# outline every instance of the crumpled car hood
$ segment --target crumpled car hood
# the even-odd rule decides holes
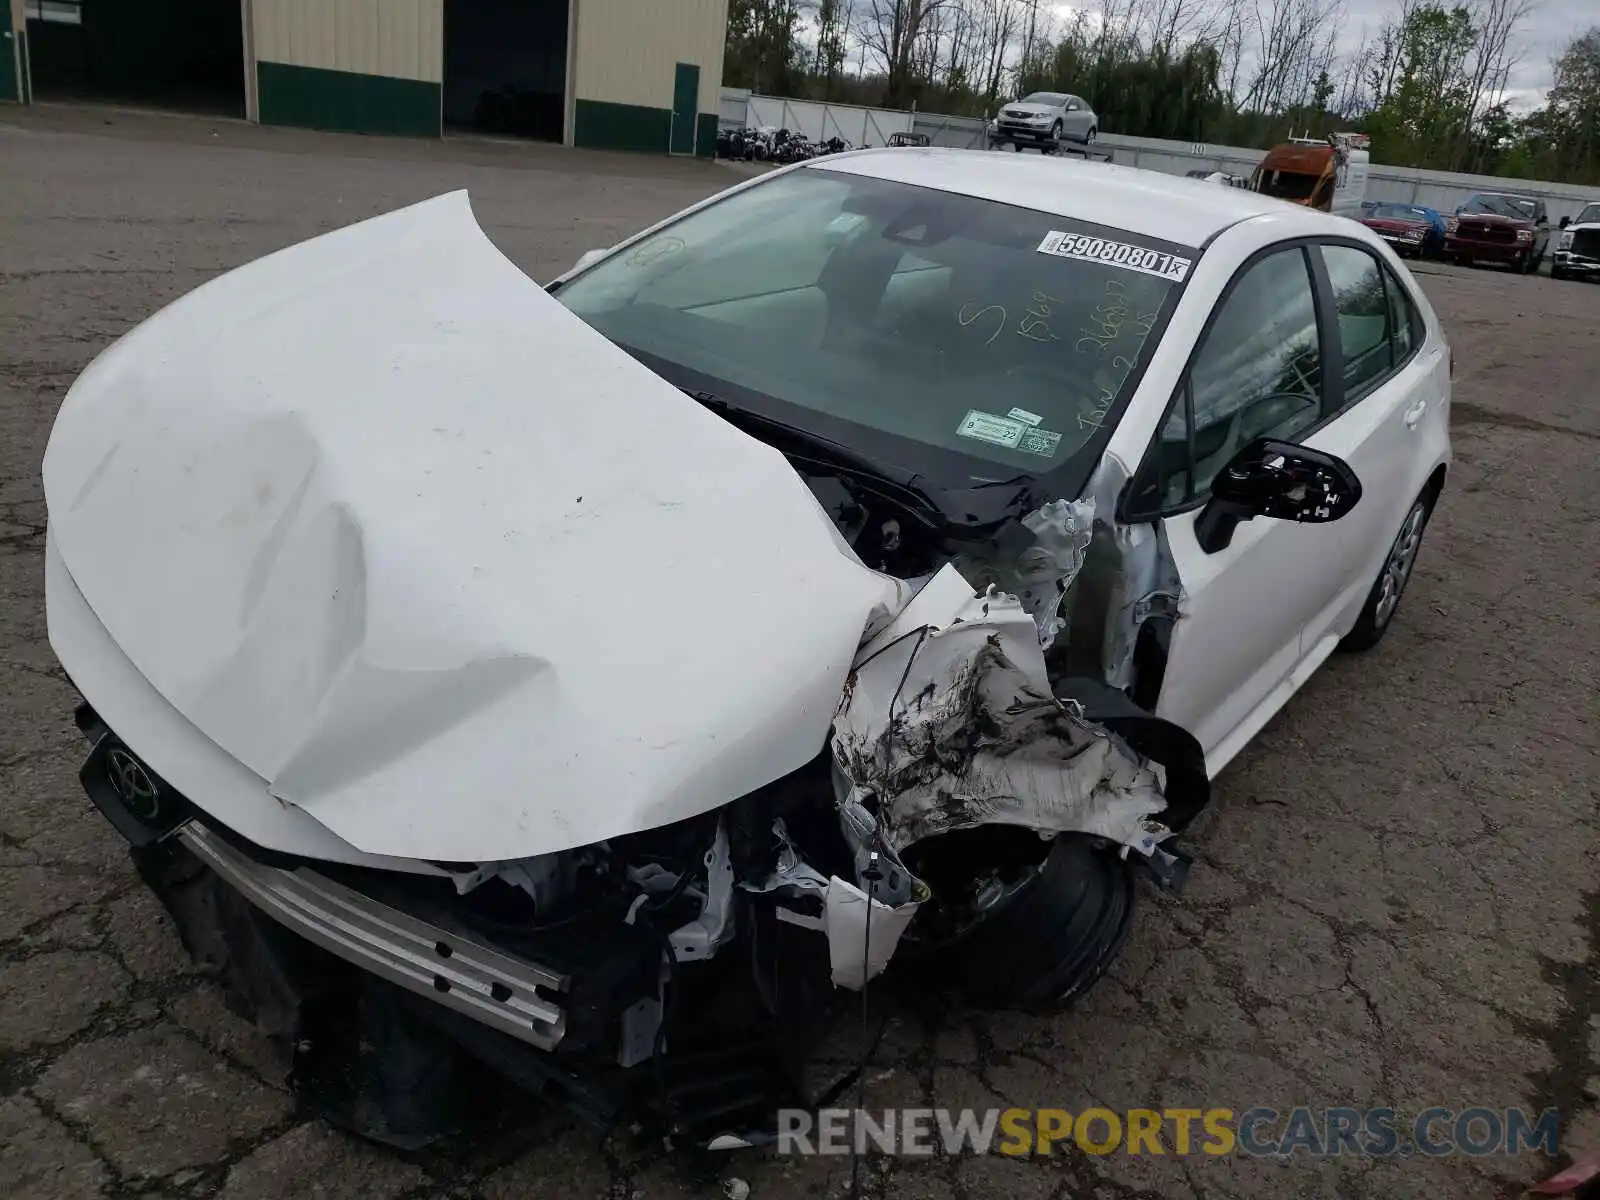
[[[70,390],[42,465],[51,534],[78,589],[127,658],[196,729],[350,844],[373,854],[455,861],[505,860],[576,847],[708,811],[800,767],[825,745],[852,659],[873,616],[898,610],[902,585],[864,567],[843,542],[805,484],[778,452],[718,419],[593,332],[505,259],[478,228],[460,191],[317,238],[221,276],[162,311],[104,353]],[[138,748],[162,772],[162,747]]]

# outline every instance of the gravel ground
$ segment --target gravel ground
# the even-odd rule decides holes
[[[1560,1107],[1571,1146],[1600,1145],[1592,1097],[1600,1071],[1600,823],[1595,716],[1600,494],[1600,287],[1426,266],[1418,270],[1456,345],[1455,467],[1396,626],[1378,653],[1332,662],[1227,771],[1190,841],[1200,860],[1182,899],[1147,895],[1129,946],[1108,980],[1072,1013],[1046,1019],[903,1011],[893,1016],[867,1105],[1253,1106]],[[71,695],[47,647],[40,575],[45,515],[38,468],[55,409],[75,375],[116,334],[216,273],[308,236],[451,188],[470,187],[480,221],[499,245],[536,278],[733,180],[727,167],[476,142],[418,143],[335,137],[96,109],[44,108],[0,114],[0,790],[0,1194],[8,1196],[601,1196],[649,1199],[702,1194],[678,1164],[624,1138],[601,1145],[557,1114],[516,1111],[441,1149],[403,1158],[350,1140],[296,1111],[265,1045],[190,968],[164,915],[136,882],[120,841],[81,795]],[[895,1197],[1440,1198],[1506,1198],[1550,1166],[1541,1158],[1326,1160],[1277,1166],[1242,1159],[1090,1157],[1076,1150],[1030,1161],[955,1158],[870,1164],[869,1194]],[[838,1160],[746,1157],[726,1161],[758,1200],[838,1194],[849,1168]]]

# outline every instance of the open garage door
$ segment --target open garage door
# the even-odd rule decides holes
[[[562,141],[565,104],[569,11],[568,0],[445,0],[443,112],[445,128]]]
[[[32,89],[37,99],[99,99],[209,112],[241,117],[245,116],[245,80],[242,6],[238,0],[25,0]]]

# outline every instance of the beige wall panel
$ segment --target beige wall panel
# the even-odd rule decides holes
[[[727,0],[578,0],[577,64],[575,90],[578,99],[661,108],[671,107],[676,62],[691,63],[700,66],[698,111],[702,113],[718,112],[727,19]]]
[[[443,0],[253,0],[255,48],[257,59],[295,65],[434,82],[442,80]]]

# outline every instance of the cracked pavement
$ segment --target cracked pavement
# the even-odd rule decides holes
[[[888,1029],[874,1054],[865,1105],[1191,1107],[1559,1107],[1569,1148],[1600,1147],[1600,816],[1595,697],[1600,585],[1600,287],[1425,264],[1415,270],[1446,322],[1456,352],[1455,465],[1394,628],[1373,654],[1332,660],[1221,777],[1214,804],[1185,840],[1198,861],[1182,898],[1145,891],[1129,944],[1106,980],[1072,1011],[1051,1016],[986,1015],[874,998]],[[604,1141],[532,1102],[512,1103],[448,1145],[404,1156],[362,1144],[298,1112],[271,1049],[191,967],[160,907],[137,882],[120,840],[86,800],[75,777],[84,749],[70,721],[74,699],[47,645],[42,592],[43,501],[38,469],[54,413],[72,379],[111,338],[221,270],[362,217],[465,185],[486,232],[535,279],[734,180],[726,167],[518,145],[349,138],[110,110],[43,107],[0,115],[0,787],[0,1194],[13,1197],[589,1196],[633,1200],[723,1194],[718,1180],[623,1134]],[[1087,1155],[1075,1149],[1023,1162],[995,1157],[869,1160],[866,1195],[934,1200],[1034,1197],[1170,1200],[1506,1198],[1553,1168],[1543,1157],[1292,1161]],[[763,1200],[844,1194],[849,1161],[741,1154],[715,1163]],[[823,1058],[851,1063],[859,1033],[842,1027]]]

